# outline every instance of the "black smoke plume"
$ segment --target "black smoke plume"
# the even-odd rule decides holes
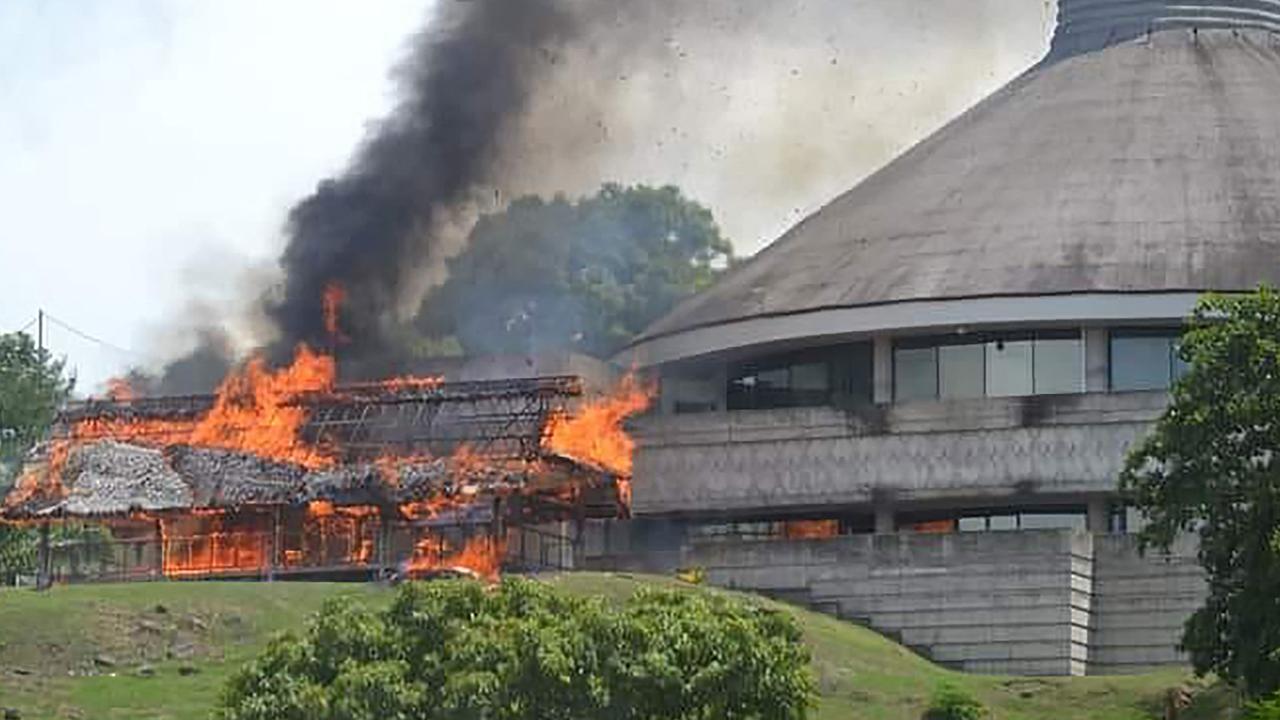
[[[448,210],[467,200],[484,182],[499,154],[505,129],[524,110],[539,77],[556,62],[556,49],[575,34],[575,20],[553,0],[441,0],[438,15],[415,41],[411,53],[397,73],[401,102],[392,114],[375,129],[342,175],[321,182],[314,193],[292,208],[287,223],[288,243],[280,261],[286,277],[280,296],[267,301],[267,313],[277,326],[279,339],[273,355],[280,359],[300,341],[324,348],[329,342],[321,300],[329,282],[342,284],[347,298],[340,315],[346,360],[394,356],[388,329],[413,273],[447,249],[435,247],[434,228]],[[367,367],[365,372],[379,372],[384,368]]]
[[[405,334],[405,323],[429,288],[444,281],[445,260],[461,250],[480,210],[503,210],[507,199],[530,194],[580,196],[592,193],[604,182],[672,184],[708,205],[741,252],[750,253],[1039,58],[1053,20],[1052,5],[991,0],[878,0],[853,7],[845,0],[436,0],[436,11],[397,70],[399,106],[369,134],[344,173],[325,181],[288,216],[283,284],[248,313],[249,333],[279,362],[301,341],[329,350],[321,295],[331,280],[348,286],[340,327],[348,341],[335,347],[345,379],[403,371],[401,348],[422,340]],[[461,326],[493,309],[475,305],[457,310]],[[218,384],[217,363],[192,365],[208,368],[205,390]],[[247,295],[260,298],[263,282]]]

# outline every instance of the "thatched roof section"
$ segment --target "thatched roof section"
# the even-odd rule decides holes
[[[471,457],[441,458],[384,465],[358,464],[315,470],[227,450],[181,446],[158,449],[113,441],[101,441],[74,447],[68,453],[55,484],[46,483],[33,493],[23,489],[21,481],[11,492],[2,516],[13,520],[58,516],[93,517],[118,516],[141,512],[168,512],[278,505],[295,506],[323,500],[339,506],[396,506],[406,503],[453,497],[473,498],[526,490],[539,490],[566,483],[587,485],[608,481],[602,472],[562,458],[550,457],[529,462]],[[29,478],[42,478],[49,470],[49,453],[30,462],[23,472]]]

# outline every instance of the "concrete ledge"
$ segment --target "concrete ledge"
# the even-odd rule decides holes
[[[1040,641],[1038,642],[1001,642],[949,643],[932,645],[929,650],[931,657],[942,662],[975,662],[995,660],[1040,661],[1057,660],[1065,661],[1072,659],[1084,660],[1085,647],[1077,650],[1075,644],[1068,641]]]
[[[906,645],[926,645],[930,647],[939,647],[947,645],[979,643],[987,644],[1041,642],[1057,642],[1063,638],[1063,624],[1051,622],[1034,624],[994,624],[966,626],[937,626],[901,627],[894,630]],[[1069,641],[1082,647],[1088,647],[1088,627],[1068,626]]]
[[[995,615],[1004,626],[1040,625],[1047,622],[1060,623],[1088,627],[1089,613],[1087,609],[1067,608],[1056,602],[1055,604],[1022,609],[994,609],[988,604],[967,608],[948,607],[942,610],[910,610],[872,611],[867,617],[870,623],[878,627],[894,627],[904,630],[910,628],[957,628],[990,626]]]

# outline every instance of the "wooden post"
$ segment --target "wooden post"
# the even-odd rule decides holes
[[[280,506],[275,506],[273,510],[271,531],[267,551],[267,582],[274,582],[281,548],[281,535],[282,531],[281,510]]]
[[[37,590],[47,590],[52,584],[52,565],[50,541],[50,531],[49,520],[41,524],[39,532],[37,579]]]
[[[379,578],[390,576],[389,572],[395,569],[394,564],[393,509],[384,506],[380,508],[377,517],[378,527],[377,536],[378,540],[377,545],[377,571]]]
[[[495,544],[491,547],[506,547],[502,542],[504,534],[504,526],[502,514],[503,503],[501,496],[495,496],[493,502],[493,515],[491,533],[491,542]],[[505,565],[506,558],[502,556],[499,560],[500,565]]]
[[[156,558],[159,563],[158,571],[162,577],[164,574],[164,570],[167,566],[167,557],[169,550],[165,541],[161,520],[157,517],[154,522],[154,535],[157,549]],[[154,565],[151,572],[154,577],[156,573],[157,569]]]

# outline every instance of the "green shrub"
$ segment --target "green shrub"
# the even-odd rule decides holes
[[[1280,693],[1276,693],[1268,698],[1248,704],[1245,709],[1244,720],[1280,720]]]
[[[932,698],[930,707],[923,716],[923,720],[982,720],[987,717],[987,712],[982,703],[961,688],[949,683],[944,683],[935,690]]]
[[[375,613],[349,602],[331,601],[311,622],[304,636],[278,638],[261,656],[231,679],[225,691],[220,716],[225,720],[591,720],[598,718],[649,720],[724,718],[728,720],[799,720],[806,717],[815,691],[807,652],[792,616],[714,594],[644,590],[619,607],[562,593],[543,584],[516,579],[492,589],[464,580],[404,585],[388,609]]]

